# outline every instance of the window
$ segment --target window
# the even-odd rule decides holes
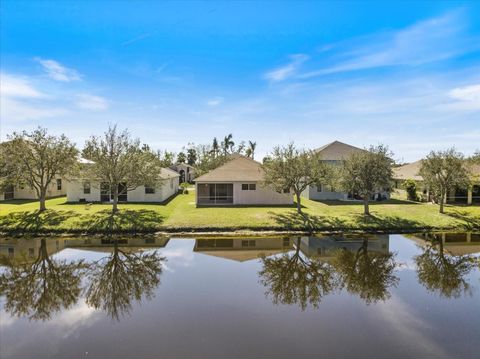
[[[145,194],[154,194],[155,192],[155,187],[150,186],[146,185],[145,186]]]
[[[242,190],[248,190],[248,184],[242,184]]]
[[[15,256],[14,255],[14,249],[15,248],[12,247],[8,248],[8,255],[11,257]]]
[[[91,186],[89,181],[87,181],[83,183],[83,193],[86,194],[90,194],[91,192]]]
[[[242,247],[255,247],[256,245],[256,241],[254,240],[242,240]]]
[[[290,193],[290,189],[289,188],[285,188],[284,190],[283,188],[283,193]]]
[[[317,184],[316,189],[317,187],[317,192],[322,192],[322,185],[321,184]]]
[[[61,179],[58,179],[56,180],[57,190],[62,190],[62,181]]]
[[[288,247],[292,246],[290,244],[290,239],[288,238],[284,238],[283,241],[283,247]]]
[[[33,257],[35,256],[35,252],[34,248],[29,248],[28,251],[29,257]]]
[[[170,188],[173,189],[173,179],[170,179]]]
[[[256,184],[252,183],[250,184],[242,184],[242,189],[243,191],[250,190],[255,191],[256,189]]]

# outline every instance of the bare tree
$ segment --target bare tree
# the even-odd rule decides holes
[[[63,134],[59,136],[49,135],[46,129],[40,127],[32,132],[15,133],[8,137],[9,141],[2,144],[1,149],[1,157],[4,159],[1,171],[5,173],[8,183],[26,185],[35,190],[40,206],[40,211],[46,210],[45,202],[48,189],[56,178],[66,176],[70,174],[75,170],[78,151],[73,143]]]
[[[125,130],[121,132],[117,131],[117,126],[109,127],[103,137],[92,136],[86,143],[82,153],[83,157],[94,162],[86,167],[87,174],[93,181],[103,183],[111,192],[113,196],[113,202],[112,213],[118,212],[118,202],[119,196],[146,184],[151,186],[160,184],[161,163],[157,156],[150,151],[142,149],[138,139],[131,139],[129,132]]]
[[[453,147],[445,151],[432,151],[422,162],[419,173],[422,176],[426,186],[432,191],[440,207],[439,212],[444,214],[444,203],[449,192],[457,187],[467,187],[469,184],[469,172],[463,154],[457,152]]]
[[[341,178],[341,185],[346,191],[358,195],[363,199],[364,205],[364,215],[370,215],[369,206],[369,202],[372,196],[383,190],[389,190],[393,173],[392,170],[393,161],[391,158],[391,154],[386,146],[381,145],[377,146],[372,146],[367,150],[351,154],[343,163]]]

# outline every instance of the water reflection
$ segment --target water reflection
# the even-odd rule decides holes
[[[417,267],[417,273],[419,282],[428,290],[447,298],[458,298],[462,296],[471,294],[471,286],[467,279],[467,275],[474,269],[479,259],[470,254],[466,254],[452,255],[450,251],[448,254],[445,248],[446,247],[455,252],[467,253],[473,248],[462,246],[463,243],[468,243],[468,239],[472,239],[472,235],[467,236],[466,242],[460,240],[459,236],[465,236],[465,234],[423,234],[425,235],[415,237],[422,240],[423,253],[414,257]],[[452,243],[457,245],[451,245]]]
[[[46,239],[39,239],[38,255],[34,258],[20,255],[16,257],[12,256],[2,256],[2,263],[4,269],[0,276],[0,295],[6,297],[5,310],[15,316],[26,316],[34,320],[49,320],[52,314],[69,308],[76,303],[81,292],[81,273],[86,267],[84,260],[72,261],[51,259]]]
[[[377,236],[365,235],[361,237],[351,236],[299,237],[294,242],[295,250],[291,253],[276,257],[262,258],[263,268],[259,273],[261,283],[267,288],[266,295],[272,298],[273,303],[292,304],[297,303],[304,311],[309,304],[317,308],[321,300],[325,295],[344,288],[350,293],[357,295],[367,303],[371,303],[389,298],[389,289],[398,283],[398,279],[394,274],[396,264],[394,259],[395,255],[388,251],[389,235]]]
[[[0,240],[0,257],[3,268],[0,274],[0,295],[5,297],[5,310],[13,316],[25,316],[32,320],[48,320],[57,312],[72,307],[84,292],[86,304],[96,309],[102,309],[112,318],[117,320],[122,316],[130,312],[132,301],[141,301],[143,297],[149,299],[153,297],[155,288],[160,284],[160,277],[165,258],[159,255],[157,251],[144,251],[145,248],[155,248],[164,247],[169,239],[152,237],[142,238],[138,237],[128,238],[98,238],[89,238],[52,240],[40,238]],[[109,252],[110,254],[95,261],[56,259],[52,255],[65,248],[81,248],[96,252]]]

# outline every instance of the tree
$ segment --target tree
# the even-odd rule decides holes
[[[157,151],[157,153],[156,154],[160,162],[161,167],[169,167],[173,165],[174,163],[174,157],[175,157],[174,153],[166,150],[164,151]]]
[[[338,284],[336,280],[334,271],[329,264],[307,258],[300,255],[300,238],[298,238],[295,250],[292,254],[287,253],[280,256],[272,257],[265,257],[261,258],[263,266],[259,274],[260,278],[260,283],[267,288],[266,296],[271,296],[274,303],[291,304],[297,303],[304,311],[309,304],[317,308],[322,298],[334,290]]]
[[[252,142],[250,139],[248,142],[248,147],[246,151],[247,158],[248,157],[252,157],[250,158],[254,159],[255,152],[257,144],[256,142]]]
[[[197,156],[196,149],[193,147],[189,147],[187,151],[187,163],[192,166],[194,166],[197,160]]]
[[[413,179],[407,179],[403,184],[403,186],[407,194],[407,199],[413,201],[418,201],[418,199],[416,183]]]
[[[444,214],[444,204],[446,200],[446,196],[449,192],[457,187],[467,187],[469,184],[469,172],[463,154],[457,152],[453,147],[444,151],[432,151],[422,162],[419,172],[422,177],[426,185],[434,195],[440,207],[439,212]]]
[[[73,173],[76,167],[78,151],[70,140],[63,134],[59,136],[49,135],[46,129],[40,127],[32,132],[14,133],[8,137],[9,141],[2,144],[1,149],[1,157],[5,159],[4,163],[1,170],[5,174],[7,183],[26,185],[34,189],[39,200],[40,211],[46,210],[45,202],[48,189],[56,178],[60,177],[64,177]]]
[[[110,256],[105,257],[93,263],[88,273],[89,284],[86,290],[86,303],[96,309],[102,308],[112,319],[119,320],[121,316],[130,312],[132,300],[140,301],[142,297],[153,298],[154,290],[159,284],[162,271],[162,262],[166,259],[158,255],[156,251],[152,253],[146,252],[133,252],[119,248],[117,238],[113,243],[113,250]]]
[[[186,161],[186,156],[184,152],[180,152],[179,154],[178,152],[177,158],[177,162],[180,163],[185,163]]]
[[[212,154],[214,158],[218,156],[220,148],[219,147],[218,141],[216,137],[214,137],[212,145],[211,154]]]
[[[313,151],[307,151],[299,150],[291,143],[285,147],[275,147],[268,161],[264,161],[263,167],[265,171],[265,175],[264,184],[272,187],[279,192],[283,192],[286,190],[293,190],[296,197],[297,209],[298,213],[302,214],[301,203],[301,194],[308,186],[317,183],[330,181],[331,168],[321,160],[320,155]]]
[[[417,267],[417,275],[419,280],[429,291],[438,293],[447,298],[458,298],[464,293],[469,293],[470,286],[466,279],[467,274],[475,267],[475,258],[467,255],[455,256],[445,254],[442,239],[433,238],[432,242],[425,247],[423,253],[414,257]]]
[[[358,195],[363,199],[364,205],[364,215],[370,215],[369,206],[370,199],[378,192],[384,190],[389,190],[393,174],[392,169],[393,161],[391,158],[391,154],[386,146],[380,145],[378,146],[371,146],[369,150],[353,153],[345,160],[342,167],[341,181],[341,186],[348,192]]]
[[[113,197],[112,213],[118,212],[118,202],[119,196],[146,184],[152,186],[159,185],[159,179],[161,168],[161,164],[157,156],[150,151],[142,149],[138,139],[131,139],[129,132],[125,130],[121,132],[117,131],[117,126],[109,127],[103,137],[92,136],[86,143],[82,153],[83,157],[94,162],[85,167],[85,171],[88,177],[94,182],[99,181],[101,185],[112,193]]]
[[[68,309],[76,303],[81,292],[81,277],[86,265],[81,261],[54,260],[48,255],[46,240],[42,238],[37,258],[32,262],[17,263],[5,257],[4,269],[0,275],[0,296],[5,296],[5,310],[15,316],[27,316],[33,320],[49,320],[52,314],[64,309]]]
[[[390,297],[389,288],[398,284],[398,278],[393,274],[396,266],[393,253],[386,254],[382,253],[368,251],[368,239],[364,239],[362,245],[356,253],[345,249],[338,250],[333,261],[333,265],[340,277],[342,287],[346,288],[348,292],[358,295],[369,304],[381,300],[385,300]]]
[[[233,140],[233,136],[234,135],[230,134],[224,137],[224,141],[222,142],[222,146],[224,155],[226,155],[230,152],[229,151],[233,152],[233,148],[235,144]]]

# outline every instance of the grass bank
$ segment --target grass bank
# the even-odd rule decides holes
[[[38,203],[34,201],[18,201],[0,202],[0,233],[99,233],[111,231],[129,233],[138,232],[142,233],[161,231],[170,232],[251,230],[256,231],[288,231],[303,230],[326,231],[391,231],[401,232],[419,230],[446,230],[453,231],[480,230],[480,206],[446,206],[446,214],[439,214],[437,205],[418,203],[395,199],[389,201],[371,203],[371,217],[363,217],[363,204],[348,202],[319,202],[307,200],[302,201],[304,216],[298,216],[295,207],[212,207],[195,208],[194,193],[179,195],[166,204],[121,204],[119,213],[113,217],[110,214],[111,206],[107,204],[95,204],[91,205],[67,203],[65,197],[47,200],[47,211],[38,214]]]

